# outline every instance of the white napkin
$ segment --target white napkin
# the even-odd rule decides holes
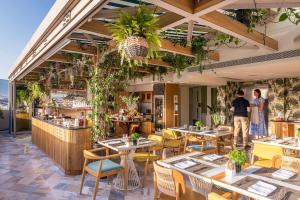
[[[175,167],[177,167],[181,169],[185,169],[192,166],[196,165],[197,163],[194,162],[189,160],[185,160],[187,161],[184,161],[174,164]]]
[[[201,158],[205,159],[203,160],[214,161],[223,157],[223,156],[215,154],[209,154],[211,155],[206,155]]]
[[[248,191],[251,192],[258,194],[262,196],[267,196],[277,189],[277,187],[273,185],[266,183],[262,181],[258,181],[258,182],[254,184],[249,187],[248,186]]]
[[[147,144],[151,142],[152,141],[146,140],[142,141],[139,141],[140,146],[141,145],[144,144]]]
[[[285,141],[281,139],[276,139],[278,140],[272,140],[271,143],[280,144],[284,142],[285,142]]]
[[[116,140],[112,141],[105,142],[110,145],[122,143],[120,142],[122,141]]]
[[[286,180],[294,176],[295,174],[295,172],[289,171],[284,169],[280,169],[272,173],[272,176],[283,180]]]

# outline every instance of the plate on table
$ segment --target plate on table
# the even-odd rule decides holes
[[[277,187],[273,185],[262,181],[259,181],[254,184],[248,187],[248,191],[251,192],[258,194],[265,197],[269,196],[269,195],[277,189]]]

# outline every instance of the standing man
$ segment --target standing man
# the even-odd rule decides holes
[[[248,144],[249,121],[248,116],[248,112],[250,112],[250,106],[249,101],[244,98],[244,92],[241,90],[240,89],[237,93],[237,97],[232,103],[232,109],[234,113],[234,146],[237,146],[237,142],[240,130],[242,127],[243,139],[243,144],[244,148],[247,148]]]

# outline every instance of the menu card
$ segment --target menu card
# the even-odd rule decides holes
[[[187,161],[184,161],[174,164],[174,166],[180,168],[181,169],[185,169],[196,165],[197,163],[194,162],[190,160],[185,160]]]
[[[107,144],[112,145],[122,143],[122,141],[118,140],[114,140],[112,141],[108,141],[106,142]]]
[[[292,177],[297,173],[283,169],[280,169],[272,173],[272,176],[276,178],[278,178],[284,180],[290,179]]]
[[[211,155],[206,155],[201,158],[205,159],[203,160],[214,161],[223,157],[223,156],[215,154],[209,154]]]
[[[269,195],[274,191],[278,188],[277,187],[271,184],[266,183],[262,181],[259,181],[257,182],[249,187],[248,186],[248,191],[251,192],[258,194],[265,197]]]

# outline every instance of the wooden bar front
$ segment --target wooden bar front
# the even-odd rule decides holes
[[[49,156],[52,160],[56,162],[66,175],[77,175],[82,173],[82,169],[84,161],[83,154],[83,149],[91,149],[91,143],[89,137],[90,128],[71,129],[60,127],[47,122],[36,118],[32,118],[32,143],[36,145]]]

